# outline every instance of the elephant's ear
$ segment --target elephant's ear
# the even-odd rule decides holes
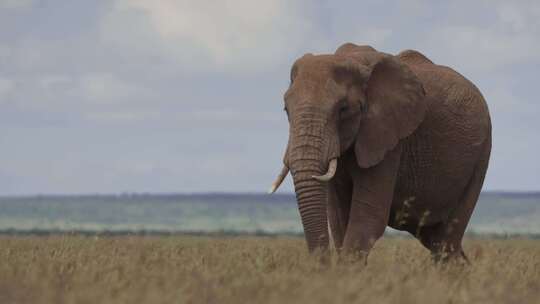
[[[368,78],[365,90],[367,102],[367,110],[361,121],[355,145],[355,153],[359,166],[365,168],[373,166],[381,161],[387,151],[391,150],[398,144],[399,140],[410,135],[419,125],[423,121],[426,110],[425,91],[420,81],[408,67],[392,56],[382,56],[374,65]]]

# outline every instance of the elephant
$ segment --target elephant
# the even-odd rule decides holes
[[[306,54],[294,62],[290,74],[290,84],[284,95],[284,107],[289,123],[289,137],[283,160],[284,166],[270,189],[271,193],[275,192],[287,174],[291,173],[300,215],[309,252],[321,251],[328,252],[331,237],[336,252],[362,255],[366,262],[369,252],[388,226],[411,234],[427,248],[436,260],[468,260],[462,249],[462,239],[483,185],[491,153],[491,120],[487,104],[478,88],[470,81],[450,67],[436,64],[418,51],[406,50],[394,55],[378,51],[374,47],[345,43],[332,54]]]

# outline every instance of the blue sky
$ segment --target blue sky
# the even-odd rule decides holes
[[[420,50],[437,63],[453,67],[474,82],[483,93],[490,107],[494,137],[491,163],[484,189],[492,190],[540,190],[540,164],[538,160],[540,117],[537,88],[540,63],[540,3],[536,1],[364,1],[269,1],[232,0],[228,1],[152,1],[136,0],[78,1],[0,0],[0,157],[0,195],[51,193],[184,192],[220,191],[264,192],[279,171],[288,128],[282,105],[282,95],[288,83],[289,68],[294,60],[305,53],[329,53],[345,42],[371,45],[382,51],[393,53],[410,48]],[[292,184],[288,178],[280,191],[292,191]]]

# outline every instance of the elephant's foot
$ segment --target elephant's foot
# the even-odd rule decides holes
[[[368,251],[360,250],[353,251],[349,250],[341,250],[343,251],[339,252],[338,259],[337,261],[338,265],[367,265],[367,261],[369,253]]]
[[[317,253],[316,256],[316,258],[318,262],[323,268],[330,267],[331,263],[331,255],[329,251],[327,249],[326,251]]]
[[[447,230],[444,225],[438,225],[431,227],[423,227],[416,236],[425,247],[430,250],[434,262],[444,264],[450,262],[454,262],[471,264],[463,251],[461,244],[461,239],[457,239],[452,238],[452,235],[448,235]]]
[[[309,253],[309,260],[315,264],[319,265],[323,268],[330,266],[332,263],[332,253],[330,249],[328,248],[315,248],[317,249],[313,250]]]
[[[462,258],[459,252],[455,252],[451,251],[452,252],[444,251],[432,251],[431,254],[432,260],[437,264],[446,264],[450,262],[459,262]]]
[[[469,265],[471,264],[469,260],[460,246],[458,250],[433,250],[431,251],[433,261],[438,264],[458,264]]]

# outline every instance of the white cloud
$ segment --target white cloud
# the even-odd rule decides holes
[[[51,74],[49,75],[45,75],[41,77],[38,81],[39,85],[40,88],[44,90],[54,90],[59,87],[64,87],[68,85],[72,85],[73,81],[73,79],[72,78],[65,75],[55,74]]]
[[[10,58],[11,54],[11,49],[6,45],[4,45],[0,44],[0,63],[2,64],[6,64],[10,61],[7,60]]]
[[[1,0],[0,3],[0,9],[15,9],[28,8],[30,7],[34,4],[34,0]]]
[[[6,99],[5,99],[15,86],[15,82],[11,79],[0,77],[0,104],[6,101]]]
[[[133,111],[124,110],[116,112],[89,112],[84,114],[84,118],[88,121],[95,123],[102,124],[128,124],[133,123],[148,122],[152,121],[154,123],[162,116],[160,112],[156,111],[143,111],[145,110]]]
[[[497,69],[506,67],[510,65],[535,62],[540,64],[540,3],[527,1],[499,2],[489,1],[483,9],[490,9],[494,15],[495,21],[491,20],[488,22],[478,23],[473,20],[461,20],[457,14],[460,12],[453,12],[451,23],[433,28],[428,34],[427,38],[421,43],[424,49],[446,60],[443,64],[459,67],[471,72],[491,73]]]
[[[540,60],[540,41],[534,36],[532,32],[523,32],[518,34],[498,31],[497,29],[483,28],[472,26],[449,26],[437,29],[430,33],[429,39],[426,47],[439,56],[445,56],[445,59],[449,61],[448,65],[459,66],[464,66],[466,69],[474,71],[491,72],[495,69],[511,64],[535,61]]]
[[[91,102],[100,103],[115,103],[130,102],[132,98],[138,98],[145,97],[152,93],[146,88],[137,86],[122,80],[110,73],[91,73],[82,76],[80,80],[80,91],[76,93]]]
[[[17,104],[17,108],[29,115],[33,113],[42,113],[41,117],[46,117],[53,121],[70,121],[78,116],[80,123],[89,122],[93,124],[126,124],[144,121],[155,121],[159,119],[163,104],[163,100],[159,99],[159,95],[152,89],[139,82],[127,79],[122,76],[111,73],[101,72],[103,73],[86,73],[79,76],[61,73],[55,74],[19,75],[11,79],[0,76],[0,104],[9,101]],[[19,122],[13,120],[17,124],[28,124],[23,119]]]
[[[367,41],[372,46],[376,48],[385,43],[390,38],[392,34],[392,30],[388,28],[370,27],[351,27],[351,31],[341,35],[343,39],[342,43],[349,41],[356,42],[354,41],[362,42],[366,43]],[[335,45],[334,49],[338,47],[340,45]]]
[[[527,31],[540,31],[540,2],[534,0],[532,1],[524,1],[516,2],[500,1],[495,8],[501,21],[505,23],[505,25],[509,25],[514,32]]]
[[[50,191],[119,191],[123,189],[178,190],[190,191],[219,189],[252,190],[263,188],[279,167],[287,134],[286,116],[281,112],[281,93],[287,82],[288,66],[304,52],[329,53],[345,41],[369,44],[383,51],[397,52],[406,48],[417,48],[438,63],[452,66],[475,82],[485,95],[492,113],[495,137],[490,182],[492,188],[525,188],[536,181],[533,168],[526,167],[535,156],[525,150],[535,144],[538,108],[532,87],[535,67],[540,61],[540,1],[455,1],[435,4],[426,0],[402,0],[354,2],[339,6],[320,2],[273,0],[266,1],[114,0],[107,2],[87,2],[66,19],[55,17],[61,7],[35,5],[27,11],[2,10],[0,14],[29,13],[27,23],[11,17],[1,21],[12,30],[0,37],[0,100],[15,103],[2,105],[0,113],[5,131],[0,141],[5,143],[3,171],[21,176],[11,186],[21,192]],[[24,7],[38,1],[0,1],[0,8]],[[505,165],[516,162],[511,178],[501,179],[509,170]],[[118,160],[129,158],[128,163],[115,166]],[[68,161],[58,155],[72,155]],[[35,154],[36,146],[44,147]]]
[[[194,121],[199,122],[204,121],[216,123],[221,123],[226,122],[233,123],[235,122],[240,124],[250,122],[265,122],[272,123],[285,121],[285,117],[283,113],[279,113],[281,116],[276,113],[262,112],[253,111],[231,110],[222,109],[220,110],[202,110],[179,113],[178,119],[185,122],[188,121],[192,122]]]
[[[308,41],[313,29],[310,21],[300,7],[300,3],[282,0],[266,1],[237,0],[231,1],[151,1],[139,0],[135,1],[117,0],[113,10],[103,21],[104,35],[108,41],[113,41],[130,39],[138,47],[161,48],[162,54],[173,56],[185,69],[196,70],[207,68],[235,70],[257,70],[280,63],[288,53],[297,49]],[[158,37],[157,44],[139,45],[141,36],[133,35],[133,28],[125,26],[125,22],[149,25],[155,33],[140,33],[146,37],[154,35]]]

